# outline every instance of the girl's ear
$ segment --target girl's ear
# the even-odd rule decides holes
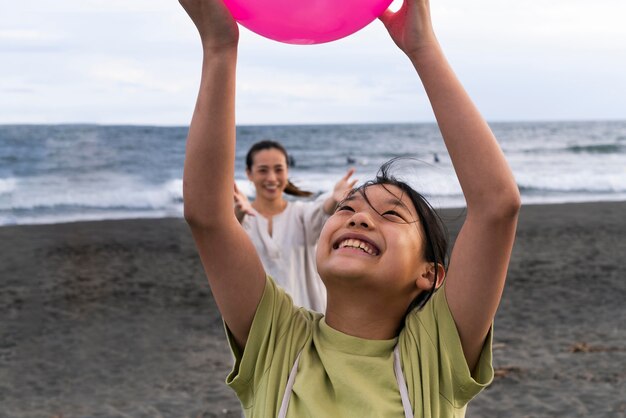
[[[438,289],[443,283],[446,273],[444,268],[442,264],[438,263],[428,263],[425,269],[421,273],[416,280],[416,286],[421,290],[428,290],[433,289],[432,288],[436,278],[435,288]]]
[[[250,169],[246,168],[246,172],[247,178],[251,181],[252,181],[252,177],[251,179],[252,174]]]

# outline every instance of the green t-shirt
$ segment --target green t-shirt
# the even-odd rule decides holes
[[[298,353],[302,352],[287,414],[287,418],[325,418],[404,417],[400,394],[393,367],[393,349],[397,343],[400,349],[402,366],[415,418],[449,418],[464,417],[467,403],[492,381],[493,375],[490,331],[473,377],[466,363],[454,321],[449,310],[443,289],[437,292],[421,311],[409,314],[399,336],[390,340],[368,340],[347,335],[333,329],[326,324],[323,315],[294,307],[290,297],[268,277],[264,292],[256,312],[244,352],[240,352],[227,329],[227,334],[236,362],[226,381],[239,397],[247,418],[265,418],[277,416],[290,372]]]

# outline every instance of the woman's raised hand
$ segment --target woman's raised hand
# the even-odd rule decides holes
[[[323,205],[323,209],[325,213],[330,215],[335,211],[337,204],[343,200],[348,192],[354,187],[358,180],[349,178],[354,174],[355,170],[356,169],[352,168],[347,171],[347,172],[335,185],[332,194],[325,200]]]
[[[345,176],[343,177],[335,184],[332,196],[335,202],[339,202],[344,199],[346,193],[350,191],[354,187],[358,180],[356,179],[351,179],[351,177],[354,173],[356,169],[352,168],[347,171]]]
[[[247,197],[244,193],[240,191],[235,182],[234,189],[234,204],[235,214],[237,218],[241,223],[245,215],[256,216],[254,212],[251,204]]]
[[[204,50],[216,50],[232,48],[237,46],[239,38],[239,29],[236,22],[224,4],[222,0],[178,0],[198,29]]]

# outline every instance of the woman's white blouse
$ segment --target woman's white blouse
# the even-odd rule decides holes
[[[255,211],[255,216],[245,216],[241,224],[250,237],[257,250],[266,271],[292,298],[295,305],[301,306],[324,314],[326,305],[326,290],[317,272],[315,258],[316,247],[322,227],[329,216],[323,210],[324,201],[328,198],[329,194],[325,194],[312,201],[288,201],[286,208],[283,212],[273,217],[272,237],[268,232],[268,220]]]

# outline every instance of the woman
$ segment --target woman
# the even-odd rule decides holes
[[[294,196],[307,197],[313,193],[301,190],[288,180],[288,154],[284,147],[276,141],[266,140],[255,143],[246,154],[246,172],[248,179],[255,185],[256,197],[252,203],[235,187],[235,215],[252,240],[266,272],[291,296],[295,305],[323,313],[326,305],[326,293],[315,266],[315,251],[321,229],[328,216],[334,212],[337,203],[355,184],[357,180],[349,180],[355,170],[349,170],[346,175],[337,182],[332,193],[325,194],[313,201],[291,201],[284,198],[283,193]]]
[[[491,362],[492,323],[502,294],[513,244],[520,204],[519,190],[494,136],[451,69],[433,32],[428,0],[405,0],[398,12],[386,11],[380,18],[398,47],[407,55],[420,78],[428,96],[467,203],[467,215],[446,267],[444,235],[434,214],[416,191],[382,171],[380,178],[350,193],[324,225],[319,239],[316,262],[328,295],[325,316],[297,308],[266,274],[253,245],[232,213],[232,196],[235,125],[234,109],[238,27],[220,0],[180,0],[200,32],[204,55],[201,84],[188,138],[184,178],[185,217],[191,229],[213,293],[225,323],[230,345],[237,361],[226,382],[236,391],[247,417],[464,417],[466,405],[494,377]]]

